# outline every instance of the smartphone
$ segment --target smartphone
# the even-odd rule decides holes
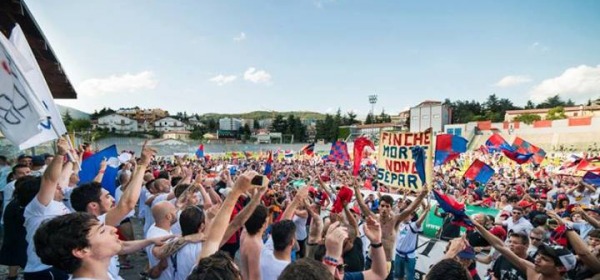
[[[251,180],[251,184],[257,186],[262,186],[263,184],[263,179],[264,179],[262,175],[257,175]]]

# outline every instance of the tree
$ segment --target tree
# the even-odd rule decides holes
[[[546,116],[546,120],[554,120],[563,119],[567,118],[565,114],[564,109],[562,106],[558,106],[549,110]]]
[[[67,128],[73,120],[73,119],[70,114],[69,110],[67,109],[65,113],[62,117],[63,119],[63,123],[64,123]]]
[[[357,115],[352,111],[348,111],[347,113],[348,125],[352,125],[357,123],[360,121],[356,120]]]
[[[69,124],[66,129],[70,132],[77,132],[86,131],[90,129],[91,129],[92,125],[90,120],[82,119],[73,119]]]
[[[531,100],[528,100],[526,106],[525,105],[524,109],[535,109],[536,106],[535,105]]]
[[[375,121],[372,114],[370,113],[369,113],[366,118],[365,123],[366,124],[371,124],[375,123]]]
[[[375,123],[386,123],[391,122],[391,117],[385,113],[385,109],[382,109],[382,111],[380,115],[375,119]]]
[[[287,124],[286,120],[283,119],[283,116],[278,114],[273,121],[271,125],[271,130],[276,132],[285,133],[287,132]]]
[[[253,126],[255,130],[259,129],[260,127],[259,121],[256,119],[254,119],[253,122]]]
[[[528,114],[521,114],[514,118],[514,121],[517,121],[522,122],[527,124],[531,124],[535,121],[537,121],[541,120],[541,117],[539,115],[535,114],[530,114],[526,113]]]
[[[573,106],[574,104],[572,100],[568,100],[567,102],[563,101],[558,94],[556,95],[548,98],[543,102],[537,105],[537,109],[544,108],[553,108],[558,107]]]

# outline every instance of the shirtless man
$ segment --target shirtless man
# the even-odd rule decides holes
[[[388,195],[381,196],[379,207],[379,215],[375,215],[364,202],[363,197],[360,191],[360,186],[355,182],[353,186],[355,190],[356,199],[362,211],[366,215],[374,217],[381,225],[382,231],[382,241],[390,274],[388,280],[393,274],[392,265],[395,252],[395,243],[400,223],[406,219],[411,213],[415,212],[417,208],[421,203],[424,198],[428,195],[429,191],[426,186],[423,186],[423,190],[411,204],[399,214],[394,214],[392,210],[393,204],[393,198]]]
[[[261,279],[260,266],[260,255],[262,250],[263,242],[262,238],[263,233],[267,226],[268,209],[265,206],[259,205],[254,211],[250,217],[245,223],[245,229],[242,234],[240,251],[241,257],[241,272],[244,279],[253,280],[257,280]]]

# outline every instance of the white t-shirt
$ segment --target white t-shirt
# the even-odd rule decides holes
[[[42,222],[53,218],[59,216],[67,214],[71,212],[62,202],[51,200],[49,204],[45,207],[36,197],[25,207],[24,217],[25,219],[24,226],[26,230],[26,241],[28,242],[27,253],[27,263],[24,272],[38,272],[52,267],[42,263],[35,250],[35,246],[33,239],[36,231]]]
[[[197,257],[198,257],[202,248],[202,243],[190,243],[182,247],[177,253],[172,255],[168,260],[168,268],[160,275],[167,275],[168,279],[179,280],[185,280],[191,272],[196,264]],[[176,265],[177,270],[175,270],[174,262]]]
[[[418,233],[422,232],[422,227],[417,226],[416,222],[412,222],[408,223],[402,223],[399,225],[399,229],[396,241],[396,253],[401,252],[406,253],[407,258],[416,258],[416,253],[415,249],[416,247],[416,243],[418,239]]]
[[[156,196],[152,202],[151,206],[147,208],[145,212],[145,217],[144,232],[146,235],[149,229],[154,223],[155,222],[153,217],[152,214],[151,208],[153,206],[157,204],[158,202],[165,201],[168,196],[168,194],[166,193],[156,195]],[[152,196],[150,195],[147,197],[149,198]]]
[[[75,211],[72,207],[70,198],[73,190],[78,186],[75,185],[73,186],[69,186],[62,188],[62,189],[64,196],[63,202],[68,209],[72,212],[76,212]]]
[[[115,189],[115,200],[117,204],[120,200],[123,194],[123,189],[122,191],[121,186],[120,186]],[[135,209],[131,210],[125,217],[126,218],[134,217],[135,213]]]
[[[502,222],[503,225],[507,227],[507,232],[510,233],[512,229],[512,231],[518,233],[524,233],[529,234],[530,232],[533,228],[532,224],[526,219],[522,217],[515,223],[512,218],[510,218]]]
[[[151,195],[150,193],[145,186],[142,186],[139,199],[138,206],[138,218],[145,218],[145,213],[148,209],[148,207],[145,203],[145,200],[146,202],[148,196]]]
[[[118,255],[115,255],[111,258],[110,263],[108,269],[109,277],[113,280],[123,280],[123,278],[119,276],[120,269]],[[106,213],[97,217],[100,223],[106,223]],[[110,225],[113,226],[115,225]]]
[[[305,240],[308,236],[306,228],[307,218],[302,218],[298,216],[294,215],[292,219],[296,227],[296,233],[295,231],[296,239],[299,241]]]
[[[263,246],[261,253],[260,260],[260,267],[262,280],[277,280],[277,279],[281,273],[290,262],[276,259],[274,255],[272,250],[267,248],[267,246]]]
[[[577,204],[590,205],[591,203],[593,192],[586,188],[581,192],[577,189],[572,192],[572,193],[568,195],[569,200],[570,200],[569,204]]]
[[[156,226],[157,225],[152,225],[148,231],[146,238],[148,239],[153,238],[170,235],[173,234],[169,231],[167,231]],[[148,258],[150,266],[151,268],[159,263],[159,259],[156,258],[152,253],[152,251],[155,246],[154,244],[149,245],[151,246],[146,247],[146,251]],[[171,279],[163,272],[161,275],[158,279],[165,280]]]

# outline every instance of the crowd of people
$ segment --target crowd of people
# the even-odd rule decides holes
[[[158,160],[154,149],[145,145],[137,158],[121,164],[115,180],[118,186],[112,195],[102,184],[107,166],[103,161],[93,182],[79,182],[79,162],[93,153],[88,147],[73,151],[64,139],[58,139],[55,155],[19,156],[14,164],[0,155],[0,188],[3,194],[3,240],[0,252],[0,263],[9,267],[8,279],[18,279],[21,268],[25,279],[120,279],[120,269],[130,267],[128,255],[142,250],[149,260],[142,277],[155,279],[416,279],[419,239],[430,211],[444,220],[434,239],[448,244],[439,260],[427,264],[426,279],[600,279],[600,211],[598,204],[599,187],[585,183],[579,177],[558,172],[558,166],[551,164],[546,166],[518,165],[503,160],[500,154],[467,153],[452,163],[436,168],[430,184],[417,191],[398,190],[377,181],[377,166],[370,164],[362,166],[358,175],[354,175],[350,166],[342,163],[310,159],[285,159],[269,163],[263,159],[177,158],[172,161]],[[460,203],[498,209],[498,216],[476,214],[467,219],[466,232],[451,214],[437,207],[432,194],[434,190]],[[464,165],[475,157],[493,166],[496,172],[486,184],[464,180]],[[145,239],[135,241],[132,223],[141,221]],[[476,263],[489,264],[489,271],[478,271]]]

